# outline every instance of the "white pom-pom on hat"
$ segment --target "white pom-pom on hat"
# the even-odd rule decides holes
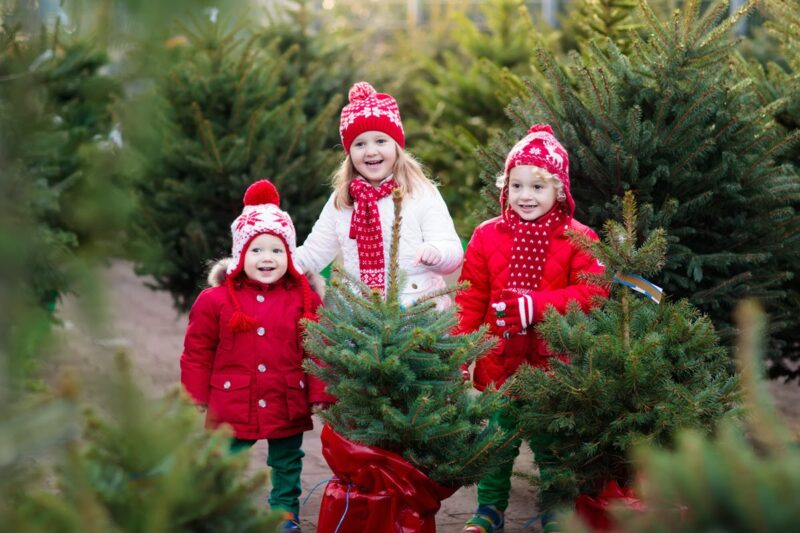
[[[365,81],[361,81],[353,85],[349,90],[348,99],[350,103],[366,100],[371,96],[372,96],[378,93],[371,84]]]

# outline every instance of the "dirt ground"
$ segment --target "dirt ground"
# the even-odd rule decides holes
[[[146,279],[135,276],[131,263],[115,260],[102,274],[106,304],[103,314],[108,320],[98,329],[96,320],[86,318],[79,311],[78,301],[68,297],[57,312],[63,321],[62,334],[69,348],[62,353],[68,354],[59,362],[59,367],[74,366],[83,375],[109,372],[109,351],[122,348],[129,352],[140,383],[155,398],[179,383],[179,360],[188,316],[176,312],[167,293],[154,291],[146,286]],[[302,481],[304,494],[301,498],[301,520],[304,533],[315,533],[318,512],[325,481],[331,478],[331,473],[320,453],[320,421],[315,418],[315,428],[304,436],[305,459]],[[506,515],[507,533],[540,531],[538,527],[527,523],[537,514],[534,504],[536,491],[522,478],[513,480],[510,504]],[[475,486],[461,489],[443,503],[437,517],[437,531],[444,533],[458,532],[475,507]],[[794,384],[769,383],[783,415],[798,434],[800,426],[800,387]],[[251,452],[250,470],[254,472],[265,467],[266,442],[259,442]],[[524,445],[515,465],[518,471],[532,472],[532,456]],[[259,497],[266,501],[266,489]]]

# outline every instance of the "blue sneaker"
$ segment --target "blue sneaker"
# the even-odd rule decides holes
[[[285,520],[278,531],[283,532],[289,532],[300,533],[301,529],[299,519],[297,513],[285,512],[284,517]]]
[[[504,514],[492,505],[479,505],[473,515],[466,523],[461,533],[503,533],[504,529]]]
[[[556,513],[552,512],[548,512],[541,515],[542,529],[543,533],[560,533],[560,527],[558,522]]]

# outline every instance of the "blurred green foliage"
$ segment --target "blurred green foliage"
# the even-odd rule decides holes
[[[275,531],[283,516],[280,512],[269,513],[256,496],[266,483],[266,472],[250,477],[245,476],[249,453],[231,453],[229,431],[210,432],[204,429],[201,416],[189,400],[176,389],[161,400],[149,400],[135,383],[125,356],[118,356],[118,370],[102,385],[100,397],[93,400],[103,406],[85,414],[85,429],[81,438],[60,429],[70,429],[70,419],[58,420],[55,416],[69,415],[75,425],[74,398],[63,397],[37,409],[26,409],[24,431],[16,431],[15,419],[0,420],[3,430],[0,445],[5,461],[10,457],[22,458],[15,465],[5,464],[0,489],[0,520],[10,532],[65,532],[108,531],[154,533],[191,532],[258,532]],[[57,437],[65,447],[63,457],[52,449],[49,459],[56,467],[53,490],[37,483],[36,471],[23,460]],[[35,425],[43,419],[50,423],[45,426]]]
[[[800,126],[800,0],[778,0],[759,4],[758,8],[763,24],[753,28],[752,36],[742,43],[742,58],[736,58],[734,66],[738,78],[749,80],[758,101],[764,111],[760,118],[766,125],[774,125],[789,135],[797,136]],[[784,326],[774,314],[772,327],[783,346],[779,357],[772,356],[768,371],[770,376],[800,381],[800,342],[795,325]],[[782,268],[796,273],[788,283],[793,288],[785,308],[795,310],[800,308],[800,277],[796,274],[797,255],[785,254]],[[794,169],[800,168],[800,142],[796,142],[785,150],[776,154],[776,161]],[[800,198],[794,197],[790,203],[795,212],[800,211]]]
[[[127,373],[114,380],[88,373],[82,385],[59,375],[60,369],[47,369],[48,379],[60,381],[53,392],[31,391],[34,380],[44,372],[48,355],[68,349],[52,331],[58,296],[70,290],[80,295],[79,305],[99,328],[102,317],[93,266],[122,251],[132,204],[131,179],[142,165],[125,149],[125,130],[117,122],[134,112],[125,80],[113,76],[114,69],[99,35],[87,29],[64,31],[59,20],[39,26],[30,3],[4,2],[0,5],[0,290],[0,523],[10,531],[207,531],[274,530],[276,522],[252,496],[264,478],[244,479],[245,456],[230,456],[227,434],[207,434],[192,406],[175,394],[162,401],[146,401]],[[161,34],[162,21],[191,4],[181,0],[164,5],[160,2],[117,2],[117,8],[126,11],[125,27],[144,29],[137,37],[144,41]],[[89,416],[84,440],[78,438],[82,391],[101,388],[108,396],[86,400],[103,406],[103,415]],[[117,62],[134,44],[118,25],[103,28],[113,38]],[[110,10],[108,1],[90,5],[92,14]]]
[[[119,146],[115,144],[112,105],[121,93],[120,84],[102,72],[108,61],[107,56],[87,39],[63,36],[58,25],[37,35],[24,32],[21,24],[5,17],[0,32],[0,168],[3,175],[0,205],[0,258],[4,272],[2,289],[4,305],[0,315],[9,356],[10,376],[20,376],[31,371],[36,352],[42,348],[48,329],[47,320],[60,296],[76,289],[90,263],[119,249],[118,240],[130,209],[130,190],[117,163]]]

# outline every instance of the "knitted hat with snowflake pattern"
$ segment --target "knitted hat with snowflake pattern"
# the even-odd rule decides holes
[[[235,280],[242,273],[244,266],[244,257],[252,240],[263,234],[271,234],[282,240],[287,251],[287,273],[301,284],[303,291],[303,317],[312,317],[310,288],[305,277],[296,270],[292,259],[296,246],[296,233],[290,216],[279,208],[280,200],[279,194],[273,184],[267,180],[259,180],[248,187],[243,199],[244,207],[240,216],[235,219],[231,226],[232,240],[232,258],[227,267],[226,285],[236,310],[229,323],[233,331],[238,332],[248,331],[255,326],[256,320],[242,311],[241,305],[236,296],[235,289]]]
[[[402,149],[405,144],[405,138],[399,110],[396,100],[390,95],[383,93],[378,93],[369,82],[362,81],[353,85],[349,91],[349,102],[342,110],[340,120],[340,135],[345,152],[349,155],[351,145],[357,136],[368,131],[380,131],[390,136]]]
[[[569,160],[567,152],[555,137],[552,128],[546,124],[536,124],[529,129],[528,134],[515,144],[508,154],[505,163],[505,184],[501,193],[501,203],[504,210],[508,194],[508,174],[516,166],[527,165],[542,168],[559,179],[563,185],[569,216],[574,215],[575,204],[570,191],[569,168]]]

